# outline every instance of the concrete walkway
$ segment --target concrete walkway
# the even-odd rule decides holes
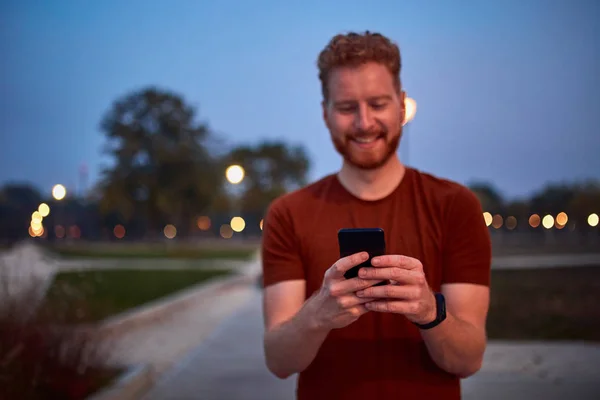
[[[144,400],[177,400],[196,399],[261,400],[266,399],[281,400],[294,399],[296,378],[292,377],[283,381],[272,376],[266,369],[262,349],[262,316],[260,291],[255,290],[244,306],[220,325],[203,343],[167,373],[144,398]],[[464,400],[487,399],[509,399],[513,400],[530,399],[597,399],[600,392],[600,345],[575,343],[559,344],[531,343],[517,344],[511,343],[493,342],[488,345],[483,369],[475,376],[463,381]]]

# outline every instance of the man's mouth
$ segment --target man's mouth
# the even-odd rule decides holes
[[[375,145],[378,139],[384,139],[384,134],[380,134],[378,135],[363,136],[357,137],[353,137],[351,140],[357,144],[362,148],[369,148]]]

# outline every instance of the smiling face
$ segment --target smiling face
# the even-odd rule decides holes
[[[375,169],[381,167],[395,154],[400,141],[405,111],[404,106],[404,92],[400,92],[398,83],[387,67],[380,63],[369,62],[356,66],[341,66],[330,71],[327,83],[327,98],[323,102],[323,116],[336,150],[344,157],[345,161],[360,169]]]

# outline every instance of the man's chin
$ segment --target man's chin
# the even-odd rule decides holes
[[[379,168],[386,164],[390,157],[391,156],[369,159],[360,159],[358,158],[345,156],[344,158],[346,162],[356,168],[363,170],[374,170]]]

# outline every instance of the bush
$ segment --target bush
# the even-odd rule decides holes
[[[38,304],[39,290],[22,290],[16,296],[10,290],[10,281],[6,273],[7,269],[0,262],[0,399],[18,399],[27,400],[58,399],[73,400],[85,398],[107,384],[116,375],[116,371],[108,367],[108,343],[95,336],[93,330],[86,329],[73,325],[65,325],[59,320],[56,313],[41,314],[31,308]],[[52,315],[51,319],[45,315]]]

